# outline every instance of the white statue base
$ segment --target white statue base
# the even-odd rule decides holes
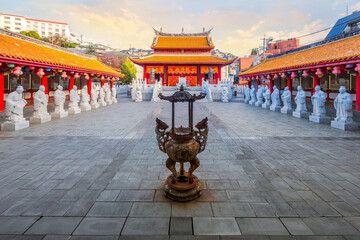
[[[357,123],[345,123],[341,121],[337,121],[333,120],[332,122],[331,120],[331,127],[339,129],[346,131],[354,131],[359,130],[359,127]]]
[[[100,107],[104,107],[107,106],[106,102],[100,102],[99,105]]]
[[[293,117],[302,118],[309,118],[309,113],[307,112],[296,112],[296,111],[292,113]]]
[[[293,111],[292,109],[282,108],[281,109],[281,113],[285,114],[292,115]]]
[[[221,102],[230,102],[226,99],[222,99]]]
[[[262,103],[262,108],[266,109],[270,109],[270,104],[264,103],[263,105]]]
[[[142,102],[142,100],[140,99],[136,99],[135,102]]]
[[[51,118],[54,119],[59,119],[63,118],[68,117],[69,113],[68,115],[68,112],[64,111],[65,112],[55,112],[51,114]]]
[[[80,106],[81,112],[91,111],[90,110],[92,109],[90,105],[82,105],[84,106]]]
[[[51,116],[49,115],[50,116],[38,117],[30,117],[30,123],[35,124],[40,124],[51,121]]]
[[[272,106],[271,104],[270,109],[271,111],[280,112],[281,111],[281,107],[279,106]]]
[[[116,98],[113,98],[112,100],[113,104],[117,103],[118,102]]]
[[[315,115],[311,114],[309,117],[309,120],[316,123],[323,124],[329,124],[330,122],[330,117],[325,117],[327,116],[322,117]]]
[[[68,110],[68,114],[71,115],[79,114],[81,111],[81,109],[77,107],[77,108],[72,107],[74,108],[69,108]]]
[[[1,131],[15,131],[30,127],[29,126],[29,121],[15,122],[6,121],[1,124]]]
[[[106,104],[109,105],[113,104],[113,102],[111,101],[107,101]]]
[[[263,103],[259,102],[255,104],[255,106],[260,107],[262,107]]]
[[[245,105],[246,104],[249,104],[250,100],[244,100]]]
[[[91,103],[91,109],[96,109],[100,107],[98,103]]]

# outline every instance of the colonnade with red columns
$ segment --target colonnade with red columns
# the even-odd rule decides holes
[[[0,73],[0,111],[3,111],[4,109],[4,75]]]
[[[358,73],[356,76],[356,110],[359,111],[360,111],[360,76]]]

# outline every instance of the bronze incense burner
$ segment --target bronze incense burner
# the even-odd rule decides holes
[[[173,173],[167,177],[165,184],[165,196],[173,200],[184,202],[193,200],[201,195],[202,189],[199,179],[192,173],[200,166],[200,161],[196,156],[205,149],[206,145],[208,130],[207,118],[205,118],[194,126],[199,130],[193,130],[193,103],[197,100],[205,98],[206,94],[201,92],[200,95],[192,95],[181,86],[180,90],[176,92],[171,96],[163,96],[160,92],[159,98],[163,100],[169,100],[172,104],[172,126],[170,131],[166,131],[169,127],[166,123],[157,118],[156,121],[156,130],[158,145],[159,149],[167,154],[168,158],[166,162],[166,167]],[[189,127],[175,127],[175,102],[188,102],[188,115]],[[185,162],[190,162],[190,167],[186,173],[184,166]],[[176,163],[181,164],[178,172],[176,168]]]

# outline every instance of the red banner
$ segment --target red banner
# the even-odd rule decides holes
[[[155,73],[164,73],[164,66],[146,66],[146,73],[150,73],[151,72],[151,68],[153,68]]]
[[[218,67],[216,66],[201,66],[201,73],[208,73],[210,68],[212,68],[213,71],[211,72],[216,73],[218,73]]]
[[[168,86],[176,86],[176,84],[177,84],[179,80],[179,76],[169,76],[168,79]]]
[[[180,74],[183,73],[192,73],[196,74],[197,72],[197,67],[195,66],[169,66],[168,69],[168,73]]]

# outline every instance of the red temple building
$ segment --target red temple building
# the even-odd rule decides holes
[[[180,77],[185,77],[190,86],[197,86],[202,84],[202,79],[209,79],[208,75],[210,67],[213,73],[213,80],[209,80],[209,83],[217,84],[217,79],[221,79],[221,68],[234,62],[237,59],[225,60],[211,55],[211,50],[214,49],[214,45],[210,36],[210,30],[205,32],[188,34],[182,33],[178,34],[166,33],[154,30],[156,35],[151,46],[154,51],[154,54],[143,58],[136,59],[130,58],[132,62],[143,67],[144,69],[144,74],[143,79],[146,79],[147,83],[151,84],[158,80],[162,79],[163,85],[170,86],[175,86],[178,82]],[[152,70],[155,74],[150,77]]]

